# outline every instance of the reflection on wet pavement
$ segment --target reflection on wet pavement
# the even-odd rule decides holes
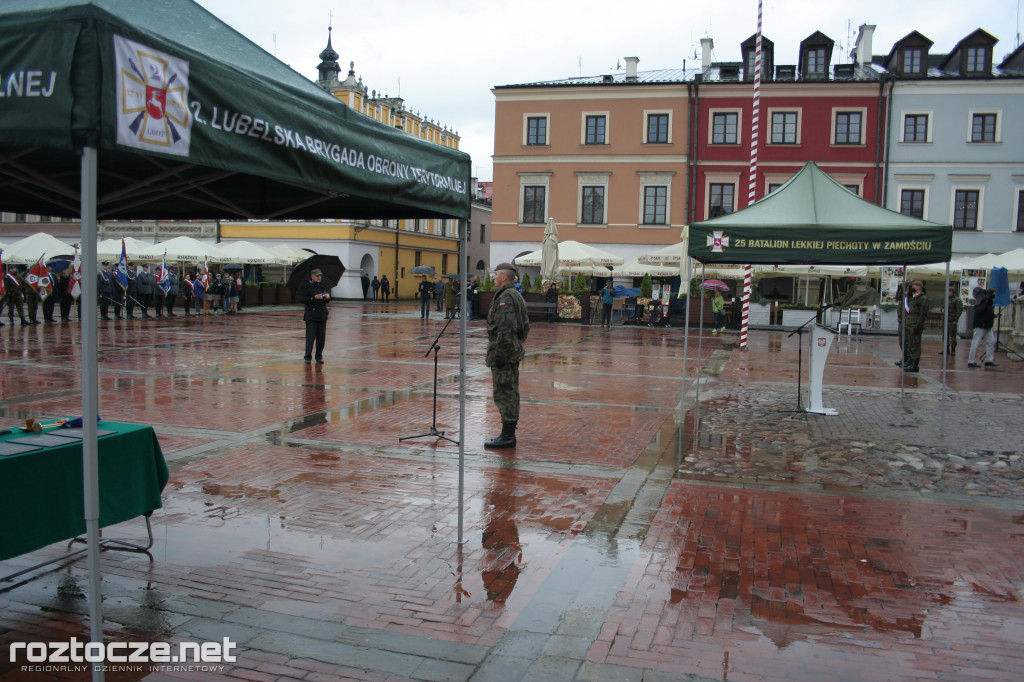
[[[837,342],[826,375],[825,402],[841,412],[830,418],[794,413],[797,346],[782,333],[754,332],[747,353],[734,349],[735,339],[673,329],[534,324],[522,370],[523,402],[517,449],[501,453],[481,447],[500,427],[483,358],[486,341],[481,323],[471,324],[467,352],[465,433],[459,433],[458,339],[453,325],[438,357],[437,427],[465,442],[465,543],[457,544],[458,448],[445,441],[397,439],[423,432],[433,419],[433,359],[422,356],[444,321],[415,319],[412,305],[337,304],[330,320],[326,365],[303,365],[298,309],[263,310],[230,317],[112,325],[101,330],[101,415],[153,424],[173,470],[161,510],[152,516],[156,543],[149,555],[107,551],[102,555],[110,637],[197,641],[231,631],[243,652],[230,675],[246,679],[334,677],[424,679],[509,679],[513,669],[540,680],[554,658],[576,666],[563,679],[614,679],[692,675],[724,680],[1011,679],[1024,662],[1016,654],[1024,629],[1020,601],[1024,477],[1020,430],[1004,416],[1021,412],[1020,367],[972,373],[955,357],[948,378],[947,435],[939,435],[941,368],[927,361],[916,378],[892,371],[894,341],[886,336]],[[8,420],[75,413],[80,405],[77,325],[56,325],[43,337],[36,328],[1,328],[0,416]],[[9,641],[86,632],[83,561],[13,586],[0,584],[0,632]],[[57,545],[3,564],[21,566],[65,551]],[[687,356],[687,409],[678,428],[684,349]],[[140,524],[130,521],[104,534],[137,537]],[[0,679],[19,680],[20,671],[0,659]],[[700,407],[693,405],[698,368],[702,379]]]

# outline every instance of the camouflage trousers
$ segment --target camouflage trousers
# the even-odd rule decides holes
[[[918,361],[921,356],[921,348],[923,329],[918,329],[908,328],[906,331],[906,337],[905,356],[911,360]]]
[[[519,363],[512,363],[501,368],[491,367],[493,390],[493,399],[497,407],[503,423],[510,422],[517,422],[519,418],[520,399],[519,390]]]

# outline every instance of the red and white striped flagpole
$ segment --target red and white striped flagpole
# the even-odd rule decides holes
[[[754,80],[751,128],[750,160],[747,205],[754,203],[756,196],[757,163],[759,139],[759,118],[760,90],[762,70],[762,22],[763,0],[759,0],[756,38]],[[749,307],[752,284],[752,267],[749,263],[744,269],[744,284],[742,300],[742,314],[740,338],[740,350],[747,350],[749,318]]]

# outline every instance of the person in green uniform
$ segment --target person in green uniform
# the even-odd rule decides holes
[[[963,303],[957,293],[957,288],[954,286],[950,286],[948,292],[949,301],[948,306],[948,321],[947,336],[945,350],[939,352],[939,355],[947,354],[951,355],[955,354],[958,338],[958,321],[962,314],[964,307]]]
[[[503,449],[515,447],[520,404],[519,385],[519,364],[524,358],[524,344],[530,329],[525,301],[514,285],[518,272],[515,267],[507,262],[497,265],[493,280],[497,288],[491,304],[487,319],[488,344],[485,363],[492,371],[493,398],[502,420],[502,431],[500,435],[484,444],[486,448]]]
[[[923,282],[916,280],[911,283],[911,289],[905,321],[906,329],[906,340],[905,355],[906,359],[903,365],[904,372],[918,372],[921,353],[921,344],[923,332],[928,312],[928,304],[924,289]]]

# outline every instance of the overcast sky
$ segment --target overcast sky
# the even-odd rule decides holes
[[[611,73],[626,55],[639,57],[639,71],[694,66],[700,59],[700,38],[714,39],[716,60],[741,61],[739,44],[757,31],[757,0],[712,0],[700,3],[675,0],[648,0],[634,3],[603,0],[521,0],[505,3],[459,0],[393,0],[376,4],[318,0],[284,3],[274,0],[198,0],[211,12],[303,75],[315,81],[319,53],[326,45],[328,23],[333,23],[333,43],[345,76],[350,61],[368,89],[404,98],[406,107],[460,133],[460,148],[472,156],[474,175],[485,181],[492,177],[494,86]],[[763,34],[775,43],[777,64],[795,64],[800,42],[818,29],[837,42],[832,63],[847,63],[861,24],[874,24],[873,53],[887,54],[895,42],[915,29],[934,42],[933,52],[946,53],[961,39],[979,27],[1000,39],[994,54],[997,63],[1020,43],[1022,0],[852,0],[845,3],[820,0],[764,0]]]

